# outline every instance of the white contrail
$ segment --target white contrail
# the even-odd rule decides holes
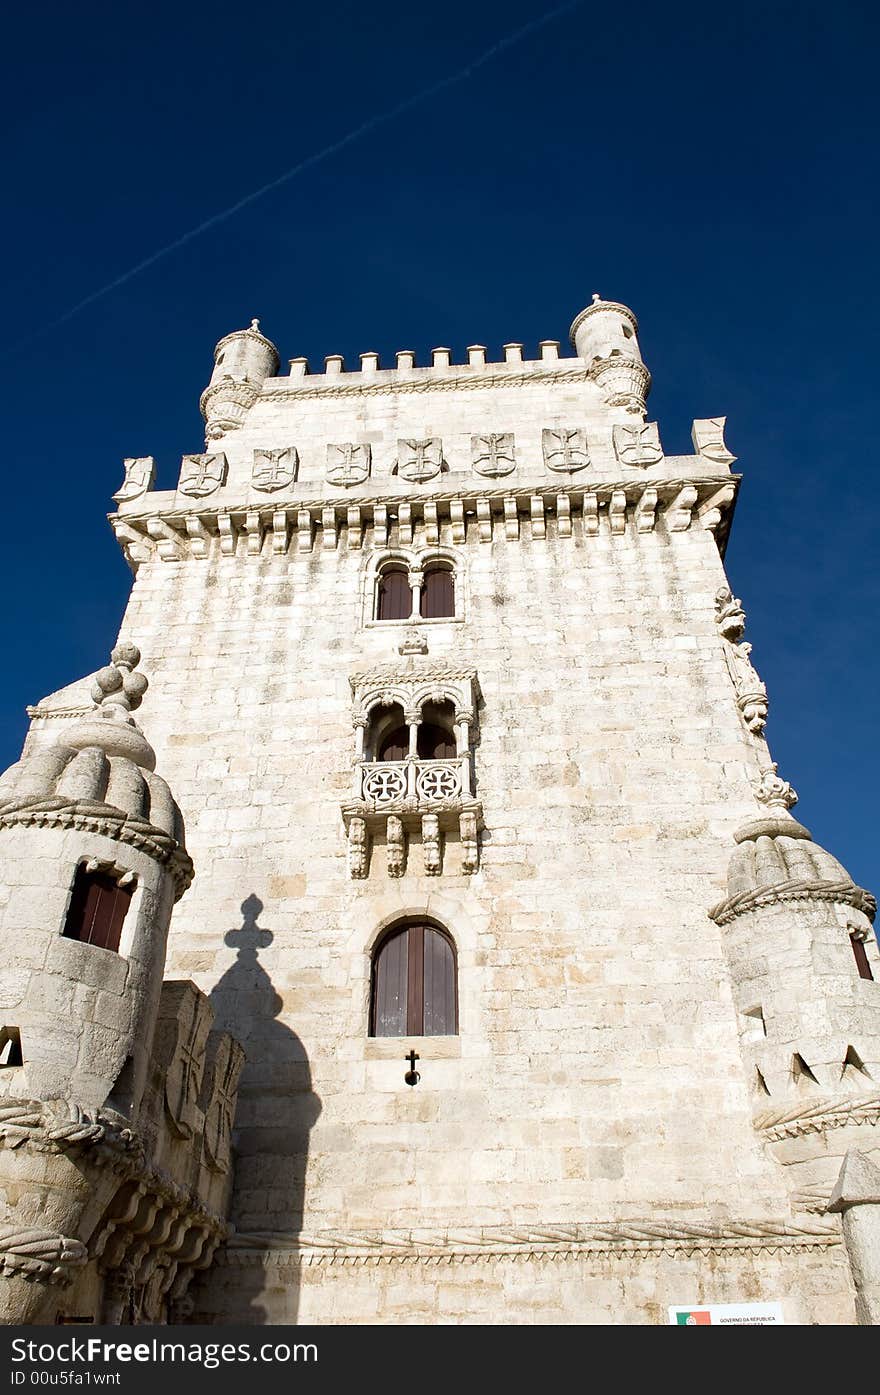
[[[304,171],[320,163],[366,134],[440,92],[465,80],[500,53],[564,14],[578,7],[584,0],[568,1],[538,17],[499,40],[461,69],[437,81],[391,108],[370,118],[326,147],[308,156],[280,175],[194,227],[82,299],[62,314],[17,342],[0,357],[6,358],[39,337],[69,321],[87,307],[126,283],[164,258]]]

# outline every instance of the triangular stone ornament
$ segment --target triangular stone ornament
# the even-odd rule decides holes
[[[880,1169],[862,1153],[855,1149],[850,1149],[846,1154],[827,1208],[831,1212],[842,1211],[853,1205],[868,1204],[880,1204]]]

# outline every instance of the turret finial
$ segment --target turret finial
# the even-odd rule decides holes
[[[256,332],[260,332],[260,326],[259,319],[253,318],[251,322],[250,328]]]

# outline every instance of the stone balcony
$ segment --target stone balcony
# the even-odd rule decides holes
[[[413,757],[398,761],[359,761],[355,764],[353,798],[341,808],[349,842],[349,867],[352,877],[361,878],[367,876],[371,843],[384,835],[388,876],[402,876],[406,867],[408,835],[421,833],[425,874],[438,876],[443,866],[441,835],[456,831],[462,847],[461,869],[466,875],[477,871],[479,830],[482,820],[482,806],[473,798],[470,753],[447,759],[425,759]]]

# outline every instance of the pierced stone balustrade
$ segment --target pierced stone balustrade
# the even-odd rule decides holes
[[[478,835],[482,822],[482,806],[472,797],[470,755],[466,753],[451,759],[422,759],[415,757],[393,762],[358,761],[355,766],[354,797],[342,810],[349,843],[349,864],[351,876],[359,878],[368,874],[370,843],[377,835],[385,839],[387,850],[387,871],[390,876],[401,876],[405,870],[407,845],[410,836],[420,834],[424,855],[424,870],[430,875],[438,875],[442,869],[441,835],[453,833],[461,846],[460,869],[467,874],[477,871]]]
[[[399,804],[420,805],[427,802],[433,806],[439,801],[460,801],[464,793],[469,796],[469,756],[451,760],[408,759],[403,761],[362,763],[358,771],[360,787],[357,794],[365,803],[378,808]]]

